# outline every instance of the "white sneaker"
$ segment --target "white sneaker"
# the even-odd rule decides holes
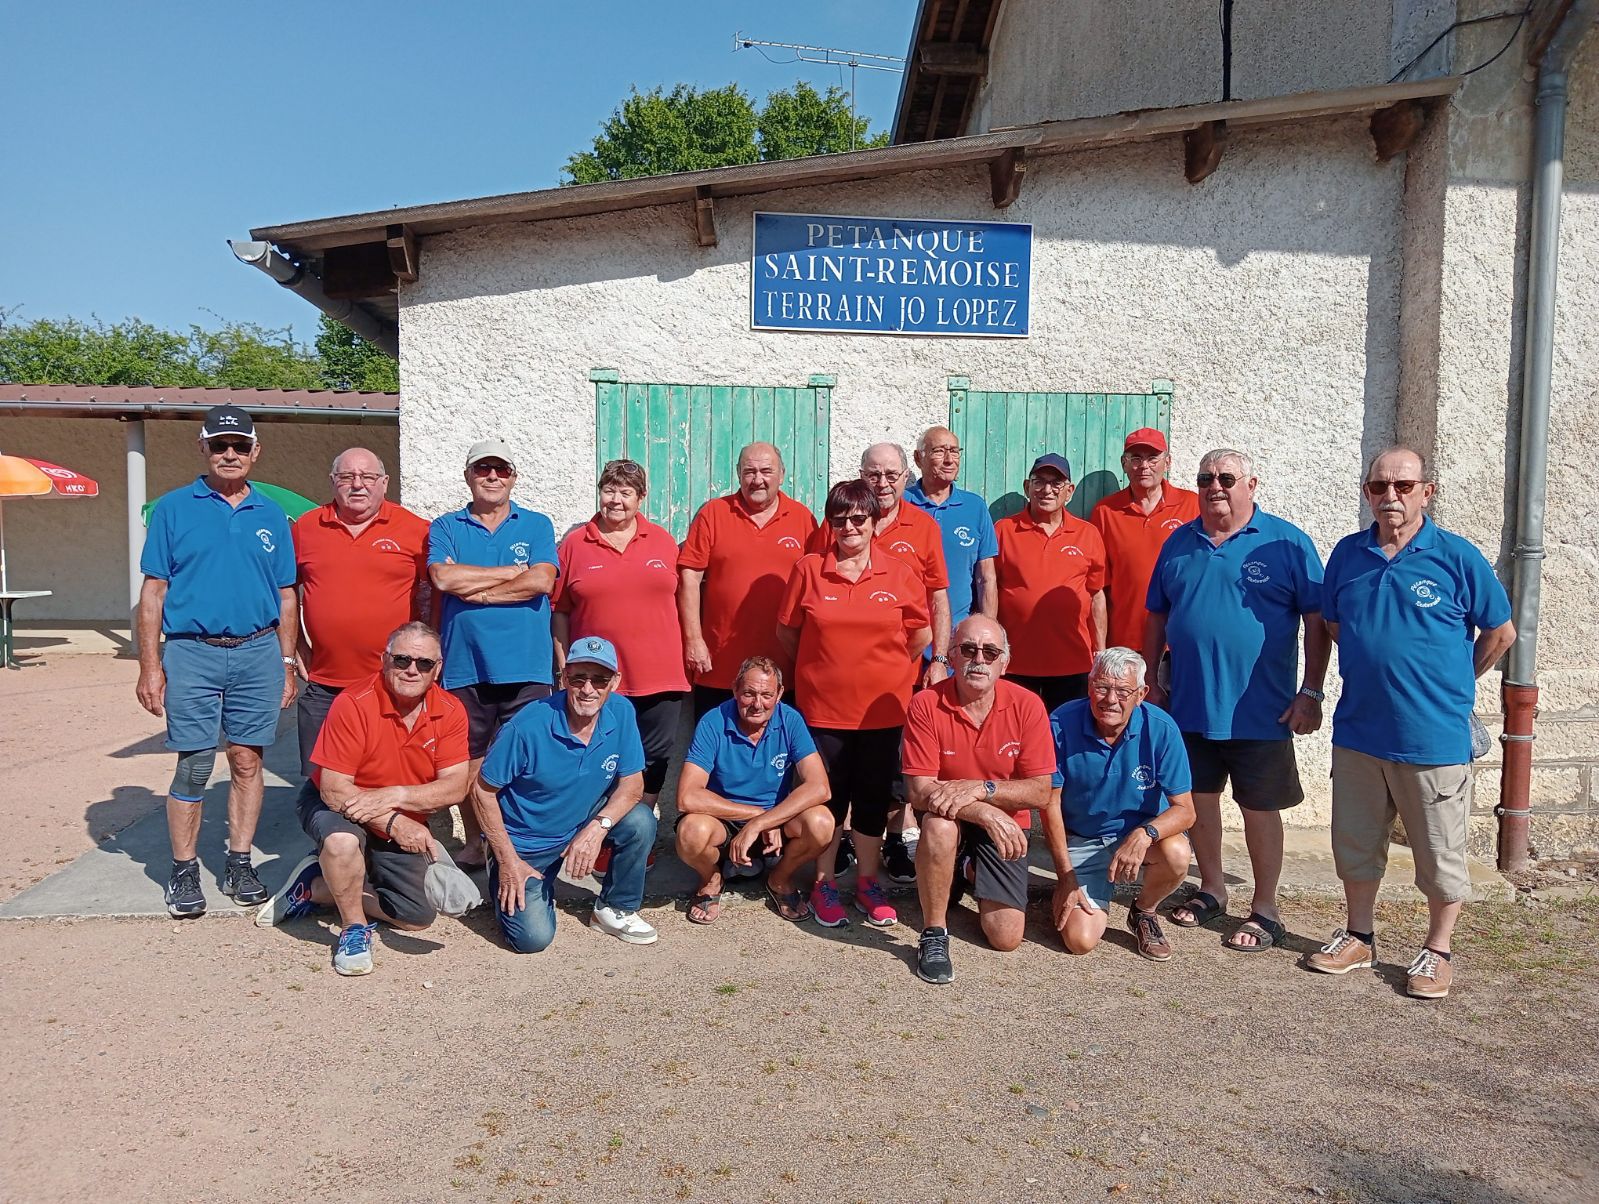
[[[588,926],[628,943],[637,944],[653,944],[659,938],[656,929],[643,920],[638,912],[623,912],[604,905],[596,905]]]

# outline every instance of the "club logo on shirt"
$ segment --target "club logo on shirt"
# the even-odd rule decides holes
[[[602,768],[606,773],[613,774],[616,772],[618,766],[619,758],[617,754],[611,754],[602,764]]]
[[[1064,555],[1071,556],[1082,557],[1084,554],[1080,548],[1075,545],[1068,544],[1063,546],[1061,550]]]
[[[656,569],[666,570],[668,566],[661,559],[651,559],[646,562],[646,567]]]
[[[965,547],[970,547],[975,546],[976,541],[969,527],[963,526],[955,528],[953,532],[960,546]]]
[[[870,600],[882,603],[894,603],[898,601],[897,595],[887,591],[876,591],[869,595]]]
[[[396,541],[387,538],[383,538],[375,541],[372,546],[375,550],[389,552],[401,552],[402,550]]]
[[[786,769],[788,760],[788,754],[779,751],[772,759],[770,764],[773,769],[781,772]]]
[[[1247,562],[1243,566],[1244,574],[1248,581],[1255,584],[1265,584],[1271,581],[1266,562],[1256,560]]]
[[[266,552],[270,553],[275,552],[276,546],[273,540],[271,529],[265,528],[261,528],[256,531],[256,534]]]
[[[1012,740],[1002,744],[997,751],[999,755],[1008,757],[1014,760],[1018,758],[1021,750],[1021,742]]]
[[[1181,521],[1176,519],[1168,519],[1161,524],[1161,528],[1167,531],[1174,531],[1182,525]]]
[[[531,548],[527,542],[518,542],[511,545],[509,549],[513,557],[515,565],[519,567],[527,565]]]
[[[1438,583],[1432,579],[1421,578],[1412,583],[1409,588],[1414,596],[1413,603],[1419,608],[1430,608],[1436,606],[1442,599]]]
[[[899,540],[892,543],[889,550],[896,553],[914,553],[915,549],[913,545],[903,540]]]
[[[432,748],[436,743],[436,739],[430,738],[425,740],[423,746],[424,750]]]
[[[1146,789],[1154,785],[1156,780],[1153,767],[1148,765],[1139,765],[1131,772],[1130,776],[1137,785]]]
[[[801,544],[797,539],[791,536],[784,536],[777,541],[777,546],[797,550],[801,550]]]

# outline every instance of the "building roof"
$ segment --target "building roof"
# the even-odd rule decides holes
[[[987,75],[988,55],[1003,0],[920,0],[912,31],[893,128],[893,143],[913,143],[960,136],[967,128],[970,115]]]
[[[0,417],[33,416],[128,418],[190,418],[220,404],[242,407],[259,421],[396,423],[399,412],[399,394],[362,391],[250,389],[84,385],[0,384]]]

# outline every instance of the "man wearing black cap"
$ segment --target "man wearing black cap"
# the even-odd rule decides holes
[[[243,906],[259,904],[268,896],[251,863],[250,852],[263,798],[262,751],[275,737],[279,712],[294,700],[297,678],[285,668],[292,664],[299,631],[295,561],[289,520],[277,504],[249,487],[248,475],[261,451],[250,414],[234,406],[218,406],[206,413],[198,442],[208,470],[190,484],[162,496],[151,513],[140,566],[144,577],[136,618],[140,672],[136,694],[144,709],[167,720],[166,747],[180,754],[166,801],[173,864],[164,898],[173,917],[200,916],[206,908],[196,852],[204,793],[214,762],[219,730],[225,742],[230,771],[227,857],[221,890]]]
[[[1104,543],[1096,528],[1066,511],[1074,490],[1069,463],[1063,456],[1051,452],[1036,459],[1024,484],[1028,504],[1022,512],[996,521],[998,620],[1010,636],[1012,655],[1007,677],[1040,696],[1051,712],[1067,701],[1084,697],[1094,654],[1106,646],[1107,615],[1105,593],[1107,565]]]

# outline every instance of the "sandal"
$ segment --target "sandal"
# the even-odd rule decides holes
[[[1172,923],[1180,927],[1193,928],[1202,926],[1219,916],[1225,914],[1225,906],[1208,892],[1197,891],[1186,900],[1173,908],[1170,917]],[[1182,919],[1176,914],[1180,909],[1190,912],[1192,919]]]
[[[1247,920],[1232,933],[1222,940],[1223,946],[1232,951],[1248,954],[1259,953],[1271,948],[1283,941],[1286,935],[1286,930],[1283,924],[1257,913],[1251,913]],[[1253,946],[1238,945],[1233,941],[1241,932],[1255,937],[1258,943]]]
[[[768,882],[766,890],[775,911],[781,918],[794,923],[799,923],[811,918],[813,913],[811,907],[800,891],[778,892]]]
[[[722,906],[721,893],[715,894],[696,894],[690,897],[685,914],[690,923],[707,925],[713,922],[719,917]]]

